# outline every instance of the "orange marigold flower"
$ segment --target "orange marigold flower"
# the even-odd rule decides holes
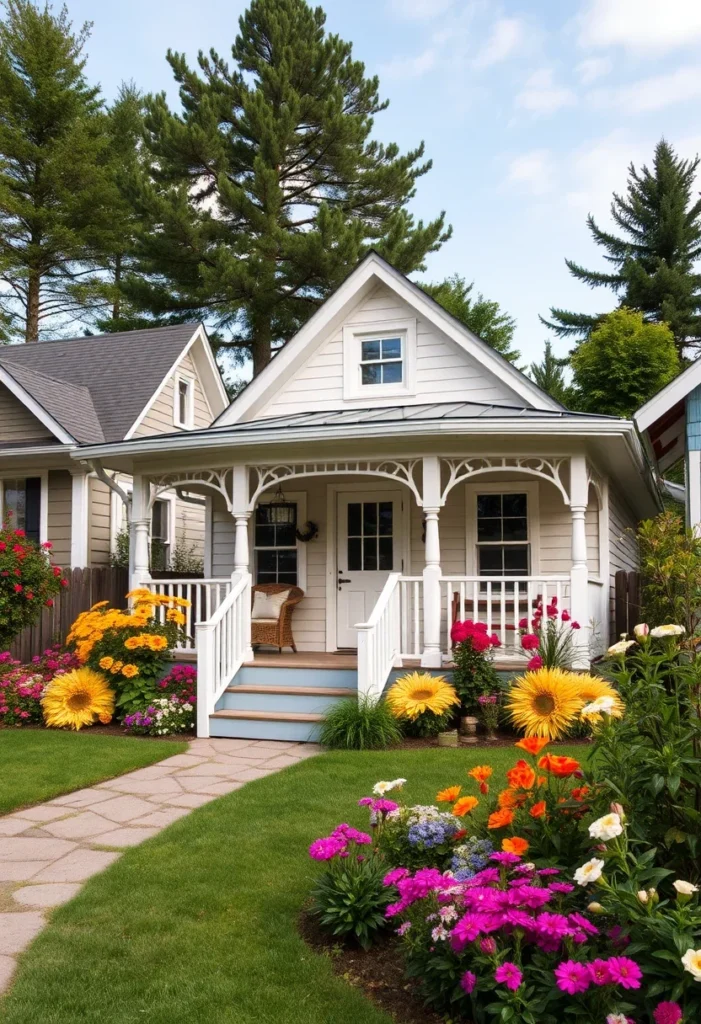
[[[128,678],[132,678],[138,675],[139,671],[138,666],[131,664],[125,664],[121,670],[123,675]]]
[[[536,773],[528,763],[523,760],[519,760],[515,766],[506,772],[507,778],[512,789],[531,789],[535,783],[536,779]]]
[[[538,767],[543,769],[558,777],[568,777],[581,770],[581,766],[577,760],[566,756],[549,754],[543,756],[538,762]]]
[[[470,796],[465,796],[458,800],[454,805],[452,810],[453,816],[462,817],[476,808],[479,802],[476,797]]]
[[[539,801],[532,806],[529,811],[530,816],[536,819],[545,816],[547,810],[547,806],[545,801]]]
[[[479,765],[468,771],[468,775],[478,782],[482,783],[487,781],[493,773],[492,767],[488,765]]]
[[[590,792],[590,788],[585,785],[580,787],[574,788],[571,792],[571,797],[575,800],[579,802],[583,801],[587,797]]]
[[[439,792],[436,797],[436,802],[441,802],[454,803],[458,798],[461,790],[461,786],[457,785],[456,786],[447,787],[447,788]]]
[[[488,821],[488,829],[496,829],[508,826],[513,822],[514,818],[513,811],[507,808],[505,808],[490,814]]]
[[[529,842],[520,837],[513,837],[511,838],[506,838],[502,840],[502,850],[505,852],[509,852],[520,856],[526,853],[529,848]]]
[[[498,797],[498,805],[500,809],[512,809],[516,807],[518,803],[516,793],[510,789],[506,789],[501,792]]]
[[[515,743],[515,746],[534,756],[538,755],[545,746],[550,742],[549,739],[541,737],[527,737]]]

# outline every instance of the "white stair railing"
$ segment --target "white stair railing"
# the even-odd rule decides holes
[[[181,609],[187,618],[182,630],[186,635],[178,647],[177,651],[195,651],[195,627],[199,621],[208,621],[233,587],[231,577],[226,578],[196,579],[175,579],[153,580],[148,583],[148,587],[153,593],[187,600],[189,605]],[[165,621],[166,607],[156,608],[156,619],[162,623]]]
[[[209,737],[209,717],[213,712],[217,702],[244,661],[251,657],[251,592],[252,578],[249,572],[233,580],[231,589],[209,620],[197,624],[196,629],[198,671],[197,688],[197,737]]]
[[[388,678],[393,667],[401,666],[401,640],[400,573],[391,573],[388,578],[368,621],[355,627],[358,631],[358,695],[378,699],[381,695]]]

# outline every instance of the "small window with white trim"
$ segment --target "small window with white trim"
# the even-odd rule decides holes
[[[403,339],[399,337],[365,340],[361,341],[361,383],[362,387],[386,384],[401,384],[403,380]]]
[[[177,376],[175,380],[174,409],[174,425],[186,429],[192,429],[193,423],[194,406],[193,401],[193,383],[189,378],[181,376]]]
[[[477,554],[479,575],[491,577],[513,577],[528,576],[530,572],[530,543],[528,523],[528,495],[524,493],[491,493],[477,493]]]
[[[151,569],[159,571],[169,570],[171,555],[171,502],[166,499],[156,499],[153,504],[151,522]]]
[[[363,325],[344,325],[343,334],[344,398],[366,402],[370,404],[384,403],[387,398],[414,395],[416,388],[416,320],[395,320]]]

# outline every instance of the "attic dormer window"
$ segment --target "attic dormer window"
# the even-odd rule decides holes
[[[194,404],[193,385],[191,379],[181,376],[177,376],[175,382],[174,407],[174,422],[175,426],[187,429],[192,429],[193,425],[194,409]]]
[[[402,341],[401,337],[361,341],[361,386],[371,386],[379,384],[401,384],[403,379]]]
[[[375,324],[345,325],[343,331],[344,398],[366,402],[376,405],[391,398],[398,398],[415,394],[416,388],[416,320],[381,321]]]

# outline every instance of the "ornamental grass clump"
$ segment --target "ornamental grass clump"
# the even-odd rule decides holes
[[[413,672],[399,679],[389,690],[386,697],[387,704],[407,735],[414,736],[434,736],[448,728],[454,716],[456,707],[460,705],[460,700],[454,688],[441,676],[433,676],[428,673]]]
[[[400,725],[386,701],[373,699],[365,694],[341,699],[327,712],[321,726],[319,739],[322,744],[333,749],[369,750],[376,749],[384,749],[398,743],[402,737]]]

